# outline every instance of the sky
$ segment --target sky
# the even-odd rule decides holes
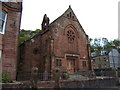
[[[41,28],[41,24],[43,19],[44,13],[45,15],[46,13],[50,20],[50,24],[53,21],[65,12],[69,7],[69,5],[70,5],[82,26],[86,33],[90,38],[100,38],[104,37],[109,39],[110,40],[117,39],[118,37],[118,4],[119,0],[23,0],[23,7],[21,23],[21,29],[30,30],[42,29]]]

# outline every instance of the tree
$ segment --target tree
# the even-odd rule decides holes
[[[93,40],[92,38],[89,38],[88,43],[89,43],[91,48],[91,52],[94,52],[94,48],[95,48],[94,44],[93,43],[92,44]]]
[[[119,46],[120,46],[120,41],[116,39],[112,42],[114,43],[116,47]]]
[[[105,47],[105,49],[107,49],[111,48],[112,42],[108,42]]]
[[[36,29],[35,31],[31,31],[30,35],[31,35],[32,38],[35,34],[36,36],[36,33],[40,32],[40,29]]]
[[[120,54],[120,40],[115,39],[113,42],[114,43],[116,48],[117,48],[117,49]]]
[[[93,39],[91,38],[89,38],[88,41],[89,44],[92,44]]]
[[[90,38],[89,41],[91,48],[91,52],[105,50],[107,50],[111,48],[112,44],[113,43],[118,51],[120,52],[120,41],[116,39],[109,41],[108,40],[108,39],[103,37],[102,39],[100,38],[96,38],[94,39]],[[95,43],[92,43],[93,42]]]
[[[106,46],[108,43],[108,39],[106,38],[102,38],[103,47],[104,51],[107,47]]]
[[[20,37],[20,41],[19,44],[21,44],[26,40],[31,37],[29,36],[31,35],[25,35]]]
[[[23,42],[29,38],[35,36],[33,35],[37,35],[35,34],[41,31],[40,29],[36,29],[35,31],[27,30],[22,29],[20,32],[19,43],[19,45],[23,43]]]
[[[97,38],[99,39],[95,38],[94,41],[95,50],[96,48],[98,51],[102,50],[101,42],[101,38]]]

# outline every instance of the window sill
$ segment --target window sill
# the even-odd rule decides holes
[[[0,32],[0,34],[5,34],[2,32]]]

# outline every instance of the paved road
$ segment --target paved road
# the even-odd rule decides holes
[[[76,90],[120,90],[120,87],[113,87],[109,88],[90,88],[78,89]]]
[[[115,86],[113,87],[101,88],[92,88],[82,89],[83,90],[120,90],[120,86]],[[81,90],[81,89],[80,89],[80,90]]]

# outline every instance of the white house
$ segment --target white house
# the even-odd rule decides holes
[[[117,68],[115,69],[120,68],[120,55],[118,51],[116,50],[118,49],[112,48],[109,53],[109,57],[110,67],[113,68]]]

